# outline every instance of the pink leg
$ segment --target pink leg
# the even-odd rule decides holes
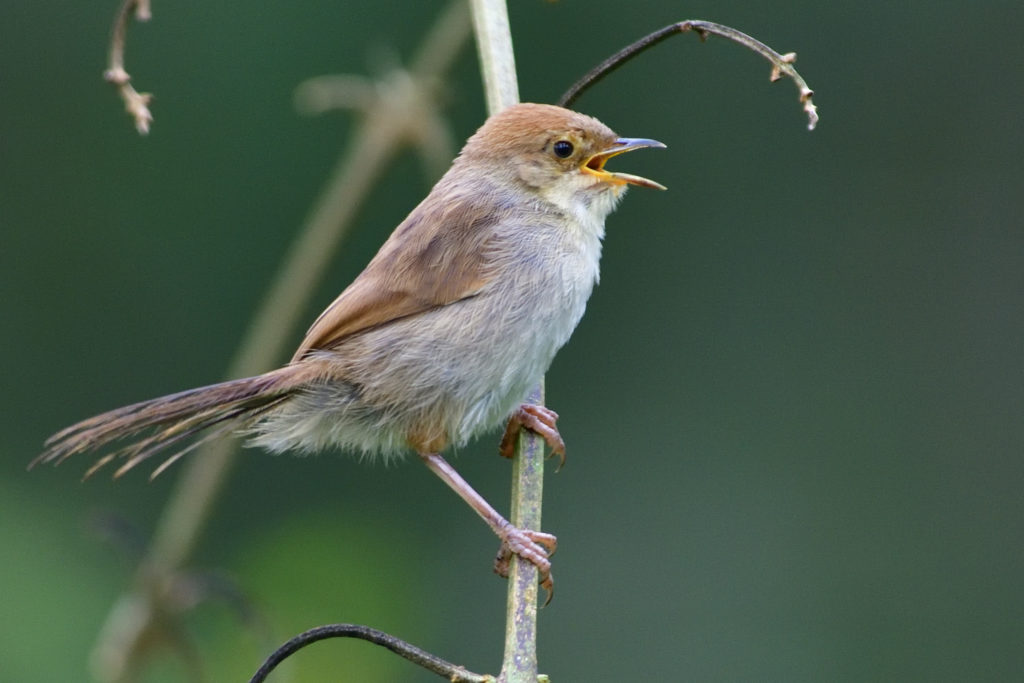
[[[453,467],[437,453],[418,453],[424,463],[479,514],[501,540],[502,546],[495,563],[495,570],[506,578],[508,559],[514,554],[534,564],[538,570],[541,586],[547,591],[549,601],[553,590],[553,580],[551,576],[549,556],[554,552],[557,546],[557,539],[550,534],[515,527],[501,515],[461,477]]]

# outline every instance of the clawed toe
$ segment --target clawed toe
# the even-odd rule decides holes
[[[532,404],[523,404],[518,408],[509,421],[499,447],[499,453],[506,458],[513,457],[517,438],[521,429],[525,427],[541,436],[551,449],[551,456],[558,455],[560,459],[558,469],[565,464],[565,443],[557,429],[556,423],[559,415],[548,407]]]
[[[494,571],[506,579],[509,574],[509,563],[512,556],[517,555],[537,567],[540,586],[545,589],[547,596],[543,604],[548,604],[553,596],[553,578],[551,574],[551,564],[549,558],[557,550],[557,538],[551,534],[508,526],[502,536],[502,544],[495,559]]]

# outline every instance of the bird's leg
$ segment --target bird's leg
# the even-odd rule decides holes
[[[455,469],[438,453],[418,453],[424,463],[479,514],[501,540],[502,545],[495,563],[495,571],[507,579],[508,573],[508,560],[513,553],[537,567],[541,586],[548,592],[549,600],[553,589],[553,580],[551,576],[549,556],[554,553],[557,546],[557,539],[551,534],[516,527],[503,517],[459,475]]]
[[[524,403],[513,413],[508,423],[499,447],[499,452],[503,457],[512,458],[514,454],[516,441],[521,430],[524,426],[541,436],[551,449],[551,455],[559,455],[559,469],[565,464],[565,444],[558,431],[556,425],[558,414],[544,406]]]

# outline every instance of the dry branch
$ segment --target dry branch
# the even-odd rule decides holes
[[[125,69],[124,56],[128,23],[134,14],[134,20],[142,22],[151,19],[151,8],[149,0],[124,0],[116,15],[112,31],[108,57],[108,66],[104,73],[104,79],[115,85],[129,115],[133,118],[137,131],[143,135],[148,134],[153,118],[149,105],[153,96],[149,93],[139,93],[131,83],[131,77]]]

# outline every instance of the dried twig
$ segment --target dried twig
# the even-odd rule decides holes
[[[289,640],[268,657],[248,683],[262,683],[273,669],[285,659],[300,649],[320,640],[338,637],[348,637],[360,639],[379,645],[428,670],[444,677],[453,683],[495,683],[494,676],[476,674],[379,630],[356,624],[333,624],[314,628],[300,634]]]
[[[750,36],[728,26],[701,20],[687,20],[667,26],[640,39],[607,59],[589,72],[572,86],[559,100],[560,106],[569,107],[587,89],[609,73],[647,49],[676,34],[693,31],[704,41],[709,34],[722,36],[747,47],[761,55],[773,64],[769,79],[773,82],[785,76],[790,77],[798,88],[800,101],[808,117],[808,129],[813,131],[818,121],[817,109],[812,100],[813,92],[792,65],[796,60],[796,53],[792,52],[783,55]]]
[[[108,67],[104,73],[104,79],[115,85],[125,105],[125,109],[134,120],[137,131],[141,134],[148,134],[153,118],[148,106],[152,98],[152,93],[138,93],[131,84],[131,78],[124,67],[124,56],[127,28],[132,13],[137,21],[148,21],[151,17],[150,0],[124,0],[115,18],[109,48]]]

